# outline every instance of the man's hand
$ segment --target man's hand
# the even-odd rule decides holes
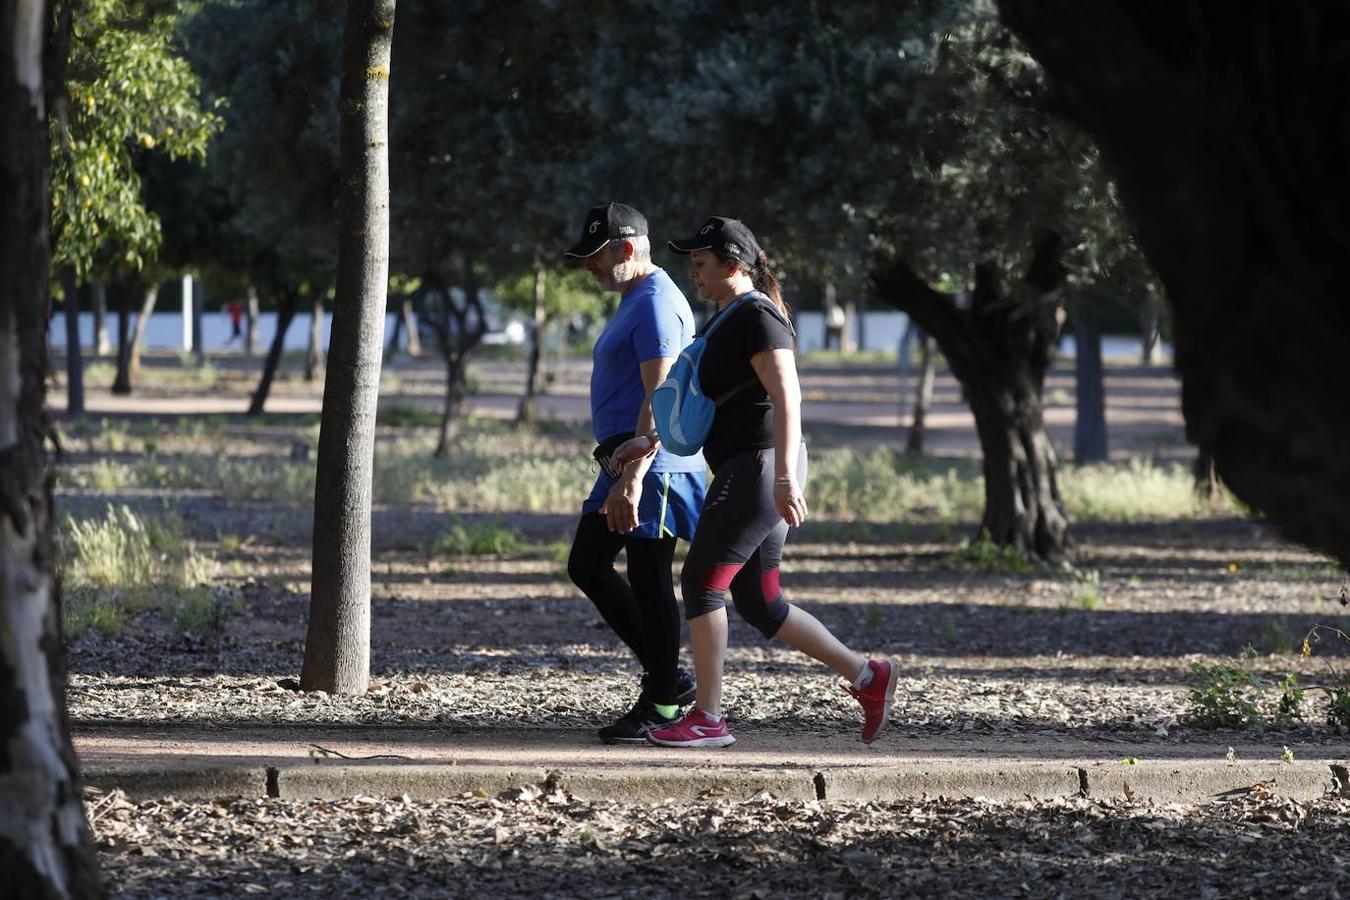
[[[642,483],[640,478],[635,477],[635,471],[630,469],[617,479],[600,511],[606,515],[607,525],[610,531],[620,533],[628,533],[639,525],[638,510],[642,492]]]
[[[621,468],[655,454],[657,446],[644,434],[630,439],[618,447],[611,456],[611,464],[616,468]]]

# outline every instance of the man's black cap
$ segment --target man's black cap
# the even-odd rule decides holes
[[[630,238],[648,234],[647,220],[639,211],[625,204],[612,202],[607,204],[594,207],[587,214],[579,242],[564,252],[564,256],[574,258],[586,258],[596,253],[612,240]]]
[[[696,235],[688,239],[668,242],[671,249],[678,253],[689,254],[696,250],[710,250],[723,258],[733,258],[752,268],[756,266],[763,251],[750,229],[738,220],[724,217],[714,216],[708,219]]]

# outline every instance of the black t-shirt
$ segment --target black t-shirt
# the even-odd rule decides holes
[[[699,366],[699,382],[705,394],[717,401],[724,393],[753,380],[753,384],[740,391],[718,407],[704,449],[705,458],[714,469],[722,462],[740,452],[773,447],[773,408],[767,392],[759,382],[750,359],[762,350],[793,349],[793,333],[769,298],[759,297],[737,307],[712,333],[706,344]]]

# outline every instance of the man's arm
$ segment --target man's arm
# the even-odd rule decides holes
[[[611,490],[604,508],[610,530],[623,533],[633,530],[638,524],[637,510],[641,495],[642,481],[654,460],[654,454],[650,454],[627,466]],[[654,430],[654,419],[651,407],[651,392],[665,380],[675,361],[676,357],[657,357],[640,363],[640,368],[644,389],[644,397],[635,426],[635,434],[642,435]]]

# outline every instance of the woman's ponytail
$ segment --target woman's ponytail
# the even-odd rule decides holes
[[[769,297],[775,303],[785,320],[791,321],[790,310],[783,297],[780,283],[772,271],[767,254],[761,252],[754,267],[750,272],[754,288]]]

